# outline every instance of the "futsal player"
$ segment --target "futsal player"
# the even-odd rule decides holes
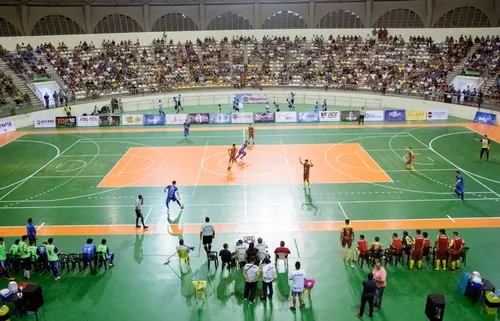
[[[290,101],[292,105],[294,105],[295,95],[293,92],[291,92],[290,97]]]
[[[142,214],[141,208],[143,204],[143,199],[142,195],[138,195],[138,197],[136,200],[135,206],[136,218],[136,228],[138,228],[140,227],[138,223],[139,221],[140,218],[144,229],[147,229],[149,227],[145,226],[144,220],[144,216]]]
[[[435,270],[439,271],[440,270],[441,262],[442,264],[443,270],[446,270],[446,261],[448,253],[449,239],[446,233],[445,229],[440,229],[435,243],[436,251],[436,266]]]
[[[454,190],[458,198],[459,196],[463,202],[464,200],[464,195],[465,189],[463,177],[460,172],[461,171],[456,171],[456,177],[455,188]]]
[[[232,166],[236,160],[236,153],[237,151],[236,144],[233,144],[231,148],[228,149],[229,160],[228,165],[228,170],[231,170]]]
[[[415,172],[414,166],[413,166],[415,155],[411,148],[412,147],[407,147],[408,153],[408,159],[406,163],[406,169],[412,171],[410,172]]]
[[[280,108],[278,104],[275,102],[274,103],[275,111],[278,112],[280,112]]]
[[[245,150],[248,146],[248,141],[245,141],[241,148],[240,149],[238,153],[238,154],[235,159],[237,160],[240,156],[242,161],[243,159],[247,154],[245,151]]]
[[[490,160],[489,159],[490,141],[486,134],[484,137],[479,141],[481,141],[481,145],[480,160],[482,159],[484,153],[485,155],[486,153],[486,160]]]
[[[248,132],[248,141],[249,143],[251,139],[252,141],[252,145],[256,144],[254,142],[254,128],[251,123],[250,125],[249,123]]]
[[[218,113],[222,113],[222,108],[220,104],[218,104],[217,109]]]
[[[460,269],[460,258],[465,242],[461,237],[460,238],[457,231],[453,232],[453,238],[450,242],[450,255],[451,267],[452,271],[454,271]]]
[[[177,104],[177,99],[174,95],[173,99],[174,101],[174,107],[176,111],[176,113],[179,113],[178,102]]]
[[[233,101],[233,112],[238,112],[240,111],[238,107],[238,101],[240,101],[235,98]]]
[[[164,111],[163,110],[163,104],[160,99],[158,105],[159,114],[165,115]]]
[[[323,102],[322,107],[322,111],[327,111],[327,105],[326,98]]]
[[[269,112],[269,104],[270,103],[266,102],[265,107],[265,112]]]
[[[294,106],[292,102],[290,101],[292,100],[286,99],[288,105],[289,111],[290,111],[294,110]]]
[[[306,184],[307,182],[307,187],[310,187],[310,179],[309,181],[310,173],[310,168],[314,166],[311,161],[307,159],[303,162],[302,161],[300,157],[299,156],[299,161],[300,163],[303,167],[303,173],[304,191],[306,188]]]
[[[424,248],[424,238],[421,234],[421,230],[417,228],[416,232],[416,236],[413,239],[412,243],[411,256],[409,263],[409,268],[412,270],[415,264],[415,260],[417,263],[417,267],[419,270],[422,266],[422,260]]]
[[[178,95],[177,104],[178,110],[184,110],[182,106],[182,101],[181,94]]]
[[[180,206],[181,210],[185,207],[180,203],[180,197],[177,186],[176,185],[176,181],[174,180],[171,185],[168,185],[164,190],[165,193],[167,193],[166,205],[167,209],[167,214],[169,211],[169,204],[171,201],[175,202]]]
[[[354,239],[354,231],[351,225],[350,224],[350,220],[346,218],[345,222],[345,226],[341,228],[341,234],[342,256],[342,260],[347,260],[345,261],[349,262],[351,258],[351,251],[352,243]],[[347,248],[346,250],[346,246],[347,244]]]
[[[319,105],[317,101],[314,106],[314,112],[318,112],[319,108]]]
[[[186,119],[183,124],[184,131],[184,135],[186,139],[190,134],[190,127],[191,123],[186,120],[188,119]]]

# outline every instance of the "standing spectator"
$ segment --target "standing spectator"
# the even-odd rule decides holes
[[[257,287],[257,283],[259,276],[259,269],[257,265],[255,265],[255,257],[250,257],[247,264],[244,266],[244,270],[243,272],[246,280],[243,298],[244,300],[248,300],[250,303],[254,303],[256,294]]]
[[[258,265],[259,263],[257,258],[258,250],[258,249],[254,247],[254,243],[252,242],[253,243],[249,243],[249,246],[246,252],[248,261],[250,262],[252,259],[253,257],[253,262]]]
[[[276,276],[276,274],[275,265],[271,263],[270,259],[266,257],[263,262],[265,264],[262,268],[262,274],[263,278],[262,282],[263,286],[263,295],[261,298],[262,302],[267,300],[267,298],[272,299],[273,293],[273,282]]]
[[[158,105],[159,114],[165,115],[165,113],[163,111],[163,104],[160,99]]]
[[[98,116],[99,114],[99,112],[96,106],[94,106],[94,109],[91,115],[94,116]]]
[[[6,249],[5,245],[4,240],[1,236],[0,238],[0,274],[2,274],[3,278],[9,281],[15,280],[13,279],[15,278],[11,278],[8,270],[8,266],[6,262]]]
[[[66,104],[64,108],[64,111],[67,117],[71,117],[71,107]]]
[[[275,254],[275,262],[277,263],[278,258],[279,254],[285,254],[285,258],[287,258],[287,256],[292,252],[285,246],[285,242],[284,241],[280,241],[280,246],[276,248],[274,252]]]
[[[27,231],[27,235],[30,242],[34,242],[35,245],[36,243],[36,231],[32,218],[29,218],[26,227]]]
[[[293,311],[297,310],[296,309],[296,298],[298,297],[300,305],[300,308],[304,308],[305,306],[303,299],[304,284],[305,278],[306,280],[306,275],[305,271],[301,269],[301,265],[298,260],[295,264],[295,270],[289,273],[289,278],[292,284],[292,306],[289,308]]]
[[[47,92],[44,96],[45,105],[46,109],[49,109],[49,100],[50,98]]]
[[[54,101],[55,107],[58,108],[59,106],[59,96],[57,92],[58,91],[54,91],[53,96],[52,94]]]
[[[368,301],[369,307],[369,317],[371,318],[373,317],[374,301],[377,289],[376,282],[373,278],[373,273],[368,273],[367,278],[368,276],[368,280],[363,281],[362,286],[363,286],[363,290],[361,300],[360,310],[358,314],[355,315],[359,318],[363,316],[366,304]]]
[[[59,104],[62,106],[64,103],[64,95],[62,91],[62,89],[60,89],[59,94]]]
[[[377,289],[375,298],[374,302],[374,306],[376,310],[380,310],[382,305],[382,300],[384,292],[386,285],[386,279],[387,273],[384,267],[383,268],[380,262],[379,262],[377,263],[376,263],[372,272],[375,280]]]

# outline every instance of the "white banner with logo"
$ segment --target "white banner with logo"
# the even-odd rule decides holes
[[[246,104],[263,104],[268,102],[268,98],[264,96],[243,96],[243,103]]]
[[[243,124],[244,123],[253,123],[254,121],[254,117],[253,113],[249,112],[236,112],[231,114],[231,123]]]
[[[366,122],[377,121],[384,121],[384,111],[382,110],[365,110],[365,120]]]
[[[16,130],[15,126],[13,121],[1,121],[0,124],[0,134],[1,134],[14,131]]]
[[[134,126],[143,125],[143,115],[141,114],[125,114],[127,115],[122,115],[122,125],[127,126]]]
[[[321,111],[319,114],[320,118],[320,122],[340,122],[340,112],[338,111]]]
[[[274,120],[278,123],[286,123],[297,122],[297,116],[296,112],[276,112],[276,120]]]
[[[166,124],[176,125],[183,124],[188,117],[187,114],[167,114],[166,117]]]
[[[34,128],[54,128],[56,127],[56,123],[55,118],[51,118],[53,119],[37,119],[33,120]]]
[[[77,119],[77,126],[80,127],[88,127],[99,126],[99,116],[78,116]]]
[[[446,110],[439,110],[434,109],[430,110],[427,110],[427,120],[431,121],[434,120],[447,120],[448,118],[448,111]]]

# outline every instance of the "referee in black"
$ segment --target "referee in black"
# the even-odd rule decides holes
[[[481,144],[480,161],[482,158],[484,153],[485,155],[486,153],[486,160],[489,160],[489,156],[490,142],[489,137],[488,139],[487,135],[483,135],[485,136],[481,139],[480,140]]]
[[[365,115],[365,109],[363,106],[359,112],[358,125],[364,125]]]
[[[205,219],[205,223],[202,225],[200,233],[200,239],[202,242],[205,250],[208,256],[211,250],[212,244],[212,242],[215,237],[215,231],[214,226],[210,223],[210,219],[211,218],[207,217]]]

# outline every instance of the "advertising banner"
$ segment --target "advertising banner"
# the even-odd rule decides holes
[[[276,121],[276,116],[274,112],[268,112],[270,113],[264,112],[259,112],[254,114],[256,124],[257,123],[272,123]]]
[[[56,126],[57,128],[70,127],[76,127],[77,123],[76,121],[76,117],[72,116],[74,117],[56,117]]]
[[[231,123],[231,113],[212,113],[210,114],[210,118],[209,120],[210,124],[227,124]]]
[[[276,112],[275,115],[275,121],[278,123],[293,123],[297,122],[297,116],[296,112]]]
[[[166,121],[166,119],[165,115],[161,114],[147,114],[143,115],[143,124],[146,126],[160,126],[165,125]]]
[[[51,118],[53,119],[39,119],[33,120],[34,128],[54,128],[56,127],[56,123],[55,118]]]
[[[122,115],[122,125],[127,126],[134,126],[143,125],[143,115],[141,114],[124,114],[126,115]]]
[[[406,120],[411,121],[415,121],[426,120],[426,111],[424,110],[406,110]]]
[[[297,112],[297,122],[302,123],[308,123],[319,122],[319,112]]]
[[[359,111],[341,111],[340,114],[340,120],[344,122],[354,122],[358,121],[359,115]]]
[[[496,114],[487,113],[481,112],[476,112],[473,122],[478,123],[491,125],[495,125],[496,119]]]
[[[120,124],[120,116],[115,115],[111,116],[99,116],[99,126],[119,126]]]
[[[250,96],[253,94],[249,93],[239,93],[235,94],[235,99],[239,100],[241,102],[243,101],[245,96]]]
[[[338,111],[323,111],[319,112],[319,121],[322,122],[339,122],[340,120],[340,112]]]
[[[365,122],[384,121],[384,111],[382,110],[365,110]]]
[[[446,110],[427,110],[427,120],[431,121],[434,120],[447,120],[448,118],[448,111]]]
[[[0,124],[0,134],[1,134],[14,131],[16,130],[15,125],[12,121],[1,121]]]
[[[255,96],[249,95],[251,96],[243,96],[242,98],[243,100],[241,101],[245,104],[264,104],[268,102],[268,98],[264,96]]]
[[[80,127],[86,127],[99,126],[99,116],[78,116],[77,121],[77,126]]]
[[[186,114],[167,114],[166,117],[166,124],[169,125],[176,125],[183,124],[184,122],[188,117],[188,115]]]
[[[406,114],[405,110],[385,110],[384,113],[384,120],[387,121],[405,121],[406,119]]]
[[[190,122],[192,124],[209,124],[210,118],[210,114],[208,113],[191,113],[193,114],[189,114]]]
[[[232,113],[231,116],[231,122],[234,123],[238,124],[245,123],[253,123],[254,119],[254,117],[253,113],[247,112],[240,112],[236,113]]]

